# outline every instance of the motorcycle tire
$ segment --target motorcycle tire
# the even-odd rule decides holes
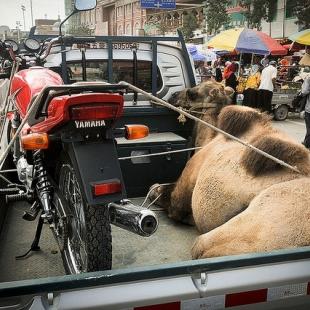
[[[105,206],[96,207],[88,205],[83,197],[82,187],[79,183],[73,166],[67,156],[61,162],[58,168],[58,183],[59,189],[65,199],[70,214],[65,215],[68,220],[66,232],[67,236],[63,238],[64,242],[62,250],[62,255],[65,269],[67,273],[72,274],[111,269],[112,265],[112,239],[108,208]]]

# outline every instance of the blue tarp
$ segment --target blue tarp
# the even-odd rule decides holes
[[[187,48],[188,51],[191,55],[194,61],[206,61],[207,59],[207,57],[206,56],[199,52],[198,51],[196,46],[195,45],[191,45],[187,46]]]

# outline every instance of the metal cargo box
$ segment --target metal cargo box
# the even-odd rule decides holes
[[[155,183],[164,183],[175,182],[181,173],[188,159],[190,152],[181,152],[179,153],[168,154],[157,156],[150,156],[137,158],[133,158],[125,160],[120,160],[121,167],[127,192],[128,197],[134,197],[143,196],[147,193],[150,186]],[[118,154],[120,158],[129,156],[144,155],[175,150],[179,150],[187,148],[188,144],[186,139],[172,132],[166,132],[162,133],[151,133],[148,137],[138,140],[129,141],[123,138],[117,138],[118,148]]]

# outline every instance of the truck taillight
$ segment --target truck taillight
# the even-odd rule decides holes
[[[93,195],[95,196],[99,196],[111,194],[118,193],[122,191],[122,187],[120,181],[118,180],[114,180],[110,182],[109,182],[93,184],[92,187]]]
[[[119,105],[115,104],[93,104],[91,105],[80,105],[71,107],[70,112],[70,118],[74,120],[99,120],[114,119],[120,116],[122,111],[122,110]]]

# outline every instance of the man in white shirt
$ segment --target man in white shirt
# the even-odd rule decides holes
[[[260,86],[259,87],[259,93],[258,95],[259,99],[259,103],[261,106],[262,111],[265,111],[271,113],[272,111],[271,104],[272,100],[273,92],[275,85],[277,75],[276,62],[274,61],[270,61],[269,65],[262,70]]]

